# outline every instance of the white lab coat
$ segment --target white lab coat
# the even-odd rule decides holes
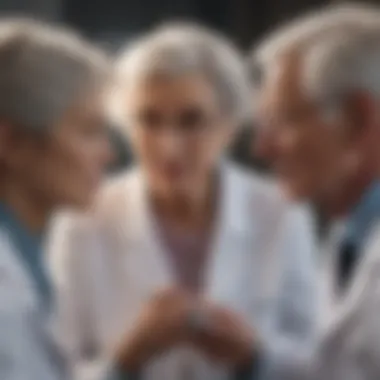
[[[315,295],[314,228],[309,214],[304,208],[290,207],[271,184],[230,164],[225,164],[221,171],[221,197],[204,292],[205,296],[242,314],[261,335],[265,348],[264,356],[266,379],[282,379],[293,373],[304,355],[310,351],[314,336],[316,299]],[[152,225],[152,217],[146,199],[143,175],[138,168],[109,183],[101,193],[93,210],[86,216],[66,216],[58,220],[49,245],[53,272],[58,287],[62,335],[80,379],[89,379],[99,375],[99,371],[110,366],[110,353],[114,344],[132,327],[141,307],[157,289],[173,285],[174,281],[163,245]],[[183,378],[184,368],[190,366],[193,372],[192,380],[222,380],[228,378],[228,370],[210,362],[199,353],[186,347],[179,347],[146,365],[143,375],[144,380],[175,380]]]
[[[19,258],[19,254],[8,233],[5,229],[0,229],[0,380],[66,380],[68,375],[62,354],[55,338],[48,313],[44,313],[38,298],[38,294],[33,282],[25,268],[23,263]]]
[[[320,279],[321,302],[319,326],[320,348],[309,371],[308,378],[328,380],[380,380],[380,242],[380,223],[377,223],[371,231],[360,254],[362,258],[355,271],[349,287],[342,297],[338,295],[336,289],[336,265],[339,236],[333,233],[326,243],[323,252]]]

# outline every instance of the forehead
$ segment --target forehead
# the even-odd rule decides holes
[[[128,100],[133,105],[149,104],[152,105],[175,105],[191,103],[214,104],[216,101],[216,95],[214,87],[208,78],[201,74],[197,73],[189,73],[189,74],[170,76],[160,76],[148,77],[136,82],[129,92]]]
[[[307,99],[303,91],[301,84],[301,64],[299,56],[292,54],[288,54],[280,57],[273,63],[267,71],[259,94],[259,109],[264,110],[285,110],[293,107],[300,106],[307,103]]]

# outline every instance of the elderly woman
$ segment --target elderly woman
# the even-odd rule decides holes
[[[248,369],[247,365],[254,355],[258,369],[275,376],[292,367],[299,352],[307,350],[312,341],[314,321],[313,264],[313,234],[310,219],[302,208],[286,204],[273,185],[254,175],[243,171],[223,159],[224,153],[244,118],[247,82],[238,53],[222,38],[208,31],[191,26],[174,25],[165,27],[143,37],[121,55],[117,72],[117,85],[112,94],[112,110],[125,127],[137,158],[136,167],[105,185],[91,210],[86,215],[65,217],[58,225],[52,239],[53,266],[60,294],[61,321],[67,346],[81,376],[91,377],[101,366],[117,365],[121,375],[153,380],[196,379],[200,380],[223,379]]]
[[[45,265],[42,249],[48,222],[53,212],[58,208],[71,206],[80,207],[86,206],[93,197],[109,154],[108,142],[101,118],[102,89],[107,78],[106,62],[100,53],[84,41],[68,32],[26,20],[13,20],[0,23],[0,118],[1,142],[0,233],[0,379],[5,380],[17,379],[40,380],[53,380],[66,378],[67,369],[61,359],[62,355],[47,327],[47,318],[54,296]]]

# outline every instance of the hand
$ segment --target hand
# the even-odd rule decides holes
[[[166,350],[187,338],[186,319],[190,309],[192,308],[192,298],[187,294],[177,289],[170,289],[164,291],[158,292],[145,306],[137,319],[137,322],[132,331],[121,345],[118,351],[118,362],[125,370],[136,370],[149,359],[157,354]]]
[[[226,364],[238,367],[242,367],[249,365],[258,347],[258,343],[255,338],[252,330],[239,315],[225,308],[216,305],[208,304],[204,304],[200,311],[204,316],[207,326],[199,331],[193,340],[193,343],[210,357],[213,359]]]

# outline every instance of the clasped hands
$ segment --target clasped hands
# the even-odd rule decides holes
[[[253,353],[257,348],[257,343],[252,331],[240,316],[225,308],[189,294],[179,289],[170,289],[159,292],[153,296],[143,308],[133,328],[123,339],[117,350],[117,363],[127,371],[136,371],[153,357],[183,343],[189,344],[203,352],[212,359],[225,364],[237,367],[247,365]]]

